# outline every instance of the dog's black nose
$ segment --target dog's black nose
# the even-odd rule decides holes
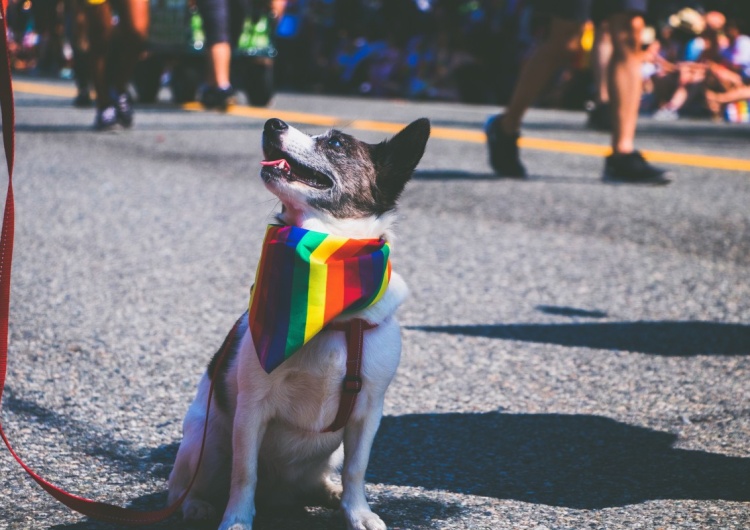
[[[267,121],[264,126],[264,131],[269,133],[274,132],[279,132],[288,129],[288,125],[281,120],[276,118],[272,118]]]

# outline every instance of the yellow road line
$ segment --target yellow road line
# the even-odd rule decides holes
[[[227,110],[228,114],[259,119],[268,119],[274,117],[287,121],[301,124],[328,127],[345,126],[351,129],[373,132],[396,133],[404,127],[405,123],[364,120],[349,121],[331,116],[280,110],[238,106],[234,106]],[[750,160],[716,156],[649,150],[642,150],[644,157],[653,162],[725,170],[750,172]],[[604,145],[529,137],[522,137],[519,143],[520,147],[527,149],[599,157],[608,156],[611,152],[611,148]],[[485,136],[482,131],[467,129],[439,127],[432,127],[431,137],[454,141],[473,143],[485,143]],[[194,103],[183,106],[187,109],[196,111],[203,110],[200,104]]]
[[[13,87],[14,91],[28,94],[41,95],[46,95],[60,97],[75,97],[77,93],[76,88],[54,85],[49,85],[38,83],[13,80]]]
[[[392,134],[404,127],[404,123],[369,120],[348,120],[333,116],[284,110],[239,106],[235,105],[226,112],[231,115],[261,120],[265,120],[273,117],[300,124],[328,127],[343,127],[365,131]],[[750,172],[750,160],[735,158],[651,150],[641,151],[647,159],[654,162],[722,170]],[[519,143],[520,147],[527,149],[599,157],[606,156],[612,151],[605,145],[530,137],[522,137]],[[13,85],[15,90],[22,93],[63,97],[75,97],[76,90],[70,87],[22,81],[14,81]],[[485,143],[484,132],[470,129],[439,127],[433,127],[431,137],[446,140],[473,143]],[[188,103],[182,108],[192,111],[203,111],[203,107],[198,103]]]
[[[227,110],[227,114],[244,117],[263,120],[274,118],[278,118],[286,121],[309,125],[313,125],[327,127],[332,127],[339,126],[345,122],[341,119],[330,116],[320,115],[301,112],[280,110],[263,108],[249,107],[234,105]],[[204,111],[203,107],[200,103],[192,102],[182,106],[184,109],[192,111]]]

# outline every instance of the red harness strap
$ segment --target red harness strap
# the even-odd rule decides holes
[[[333,423],[321,432],[336,432],[346,425],[356,403],[357,396],[362,387],[362,380],[361,376],[364,336],[364,331],[375,328],[377,324],[372,324],[362,319],[357,318],[341,323],[331,322],[326,328],[333,330],[346,332],[347,351],[346,374],[343,381],[339,407]]]

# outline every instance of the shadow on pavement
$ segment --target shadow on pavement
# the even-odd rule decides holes
[[[70,442],[71,447],[85,454],[101,459],[136,482],[154,476],[166,481],[175,459],[179,444],[175,443],[163,445],[150,449],[135,449],[130,442],[115,439],[110,432],[60,414],[29,400],[17,398],[9,391],[4,402],[4,407],[26,421],[57,428]],[[464,510],[461,506],[418,497],[400,498],[383,497],[372,504],[373,509],[380,514],[390,529],[428,530],[436,528],[439,521],[454,517]],[[299,528],[310,530],[326,530],[343,526],[339,514],[331,510],[320,508],[307,509],[300,507],[282,512],[265,510],[261,507],[253,530],[273,530]],[[144,511],[157,510],[167,505],[166,483],[164,490],[134,498],[128,504],[128,508]],[[155,530],[214,530],[219,523],[184,523],[176,515],[163,522],[147,526]],[[52,526],[49,530],[111,530],[121,527],[89,519],[84,519],[79,522]],[[86,487],[93,476],[93,472],[91,477],[81,477]],[[87,493],[102,501],[93,489]]]
[[[640,321],[636,322],[611,322],[544,324],[447,325],[443,326],[406,326],[411,330],[455,334],[576,347],[584,347],[609,350],[622,350],[649,354],[669,356],[718,355],[750,355],[750,325],[699,321]]]
[[[441,522],[461,515],[466,509],[458,504],[417,497],[385,498],[370,503],[372,510],[379,515],[391,530],[432,530],[440,528]],[[329,509],[319,508],[306,509],[302,507],[289,509],[284,512],[274,511],[265,511],[260,507],[252,530],[327,530],[345,528],[340,512]],[[189,523],[181,521],[179,516],[174,516],[164,522],[148,526],[149,529],[166,530],[215,530],[220,522]],[[84,520],[76,523],[51,526],[47,530],[113,530],[117,528],[112,525],[90,520]],[[136,500],[132,507],[143,509],[157,509],[163,506],[167,495],[148,495]],[[149,505],[140,506],[145,503]]]
[[[522,183],[531,183],[538,182],[564,184],[593,184],[598,185],[602,184],[599,174],[593,172],[590,176],[552,175],[544,175],[532,174],[525,178],[515,178],[499,177],[489,170],[485,173],[477,173],[460,170],[417,170],[412,177],[416,180],[433,181],[464,180],[469,181],[521,182]]]
[[[477,414],[417,414],[384,418],[373,448],[368,473],[368,482],[427,489],[580,509],[599,509],[662,499],[750,501],[750,459],[673,448],[677,435],[629,425],[602,417],[586,415],[528,414],[504,414],[493,412]],[[381,494],[372,506],[392,528],[416,530],[438,528],[439,522],[460,516],[462,506],[417,496],[400,497]],[[324,529],[341,526],[338,512],[320,508],[300,509],[283,512],[260,512],[255,530],[275,530],[281,528]],[[157,475],[166,477],[177,450],[177,444],[168,444],[132,458],[147,468],[163,468]],[[166,490],[133,499],[129,507],[150,511],[166,504]],[[152,529],[211,530],[217,525],[181,523],[178,517],[173,517]],[[72,524],[53,526],[54,530],[109,530],[112,526],[94,521],[86,520]],[[125,474],[133,474],[133,463],[113,455],[112,464],[121,467]]]
[[[177,449],[176,443],[173,450],[169,446],[152,449],[135,449],[130,441],[115,438],[109,430],[76,420],[67,415],[58,413],[33,401],[16,397],[12,389],[6,388],[3,401],[3,408],[17,415],[23,423],[30,423],[58,429],[70,443],[75,450],[87,455],[111,462],[114,467],[128,474],[155,476],[166,479],[171,469]]]
[[[543,313],[563,316],[572,317],[597,318],[607,318],[607,313],[597,310],[589,310],[564,306],[558,306],[540,305],[535,308]]]
[[[95,133],[92,125],[70,124],[17,124],[15,128],[16,133],[30,133],[34,134],[39,133],[67,133],[86,132]],[[91,120],[93,124],[93,113]]]
[[[459,170],[418,170],[413,174],[413,179],[418,180],[487,180],[500,181],[505,179],[498,178],[494,173],[489,171],[485,173],[477,173]]]
[[[718,499],[740,501],[750,501],[750,459],[734,458],[705,452],[676,449],[672,447],[677,437],[672,434],[628,425],[598,416],[541,414],[518,415],[485,413],[481,414],[419,414],[384,418],[372,452],[368,480],[372,482],[447,491],[580,509],[594,509],[632,504],[654,499]]]

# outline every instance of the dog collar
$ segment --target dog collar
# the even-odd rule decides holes
[[[384,295],[390,279],[391,267],[389,259],[390,246],[384,239],[355,239],[307,230],[300,227],[268,225],[249,305],[249,325],[254,345],[262,367],[269,373],[297,351],[340,314],[357,312],[374,304]]]

